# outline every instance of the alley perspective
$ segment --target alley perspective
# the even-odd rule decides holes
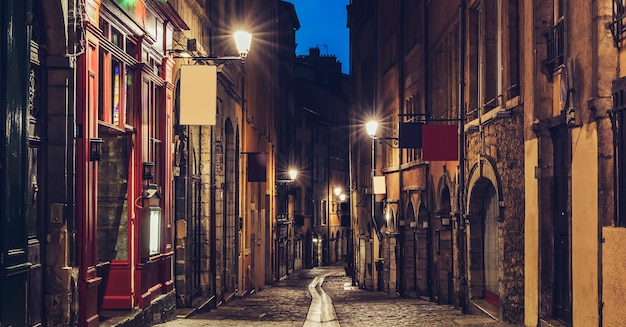
[[[457,309],[450,305],[439,305],[422,299],[389,297],[385,293],[360,289],[356,286],[352,286],[351,278],[345,274],[345,267],[341,265],[334,265],[296,271],[284,280],[246,297],[237,298],[211,311],[193,314],[189,317],[180,316],[175,320],[155,326],[164,327],[222,326],[295,326],[312,327],[323,326],[327,327],[410,326],[446,327],[453,326],[490,326],[497,327],[514,326],[499,322],[485,315],[464,315]]]

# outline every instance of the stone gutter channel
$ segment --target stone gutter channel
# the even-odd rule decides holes
[[[332,300],[323,289],[322,285],[326,276],[331,274],[325,274],[327,275],[316,276],[308,286],[309,291],[312,297],[311,304],[308,311],[305,323],[304,323],[303,327],[316,327],[320,326],[329,327],[339,327],[340,325],[337,319]]]

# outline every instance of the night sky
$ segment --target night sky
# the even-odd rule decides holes
[[[347,15],[346,8],[350,0],[286,0],[294,4],[301,27],[296,32],[296,55],[308,55],[310,47],[319,47],[321,55],[335,55],[342,64],[342,73],[349,73],[349,31],[347,27]]]

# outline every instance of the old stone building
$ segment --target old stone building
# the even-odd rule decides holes
[[[252,1],[198,2],[172,1],[177,12],[185,13],[190,29],[174,34],[174,49],[189,50],[191,44],[197,48],[190,58],[178,58],[176,69],[189,65],[216,65],[217,87],[216,125],[202,126],[175,121],[176,147],[175,169],[177,230],[177,298],[179,306],[194,309],[215,306],[235,295],[243,295],[251,291],[262,289],[280,276],[277,236],[279,232],[275,218],[278,204],[275,195],[276,130],[274,117],[276,108],[290,108],[289,96],[278,85],[292,85],[293,76],[284,70],[295,60],[295,46],[294,29],[298,25],[292,5],[279,1],[261,4]],[[230,36],[237,29],[248,30],[253,36],[250,54],[245,60],[231,60],[237,52]],[[185,109],[180,102],[176,102],[176,114]],[[284,48],[278,45],[285,41]]]
[[[487,312],[495,318],[518,324],[617,325],[621,312],[617,295],[623,293],[623,271],[617,263],[623,256],[618,240],[623,232],[622,126],[623,97],[622,62],[624,2],[620,1],[403,1],[380,2],[363,0],[348,5],[352,60],[351,121],[354,203],[369,203],[355,208],[356,262],[358,284],[406,296],[420,296],[442,303],[452,303],[466,311]],[[374,139],[366,138],[364,124],[374,118],[380,126]],[[406,122],[421,122],[421,132],[402,135]],[[439,149],[453,149],[454,157],[432,152],[432,140],[439,140]],[[408,148],[401,144],[419,137],[422,145]],[[383,192],[376,191],[375,178],[384,175]],[[376,262],[382,263],[380,269],[373,269]]]

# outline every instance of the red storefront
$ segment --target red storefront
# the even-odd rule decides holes
[[[173,87],[171,82],[172,60],[166,56],[173,30],[187,27],[167,2],[156,0],[86,0],[85,52],[77,61],[77,111],[76,115],[77,179],[78,262],[80,270],[80,326],[98,326],[98,309],[118,309],[145,308],[156,297],[173,291],[172,161]]]

